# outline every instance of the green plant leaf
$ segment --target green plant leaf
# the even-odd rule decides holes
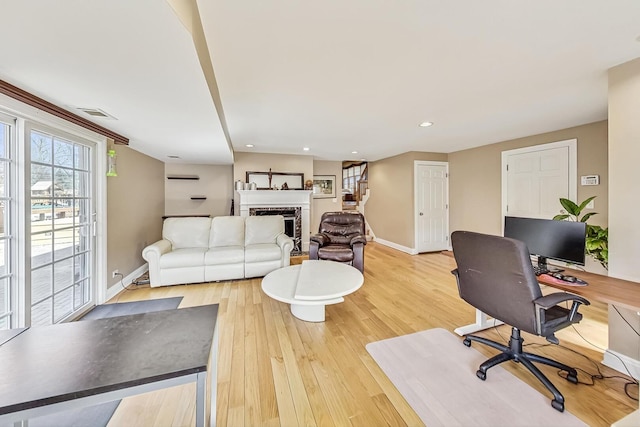
[[[554,215],[553,220],[564,220],[570,217],[569,216],[568,214],[559,214],[555,216]]]
[[[571,215],[577,216],[579,215],[581,210],[577,204],[572,201],[568,199],[563,198],[559,198],[560,202],[564,209]]]
[[[579,209],[580,212],[585,208],[587,204],[589,204],[592,200],[596,198],[598,196],[593,196],[586,199],[580,204]]]
[[[597,214],[597,212],[592,212],[584,215],[580,220],[580,222],[585,222],[592,216]]]

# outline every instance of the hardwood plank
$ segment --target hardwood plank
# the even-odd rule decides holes
[[[365,345],[374,341],[437,327],[452,331],[458,326],[473,322],[475,310],[459,298],[454,277],[449,273],[455,266],[454,258],[442,253],[411,255],[371,242],[365,248],[365,283],[361,289],[345,298],[345,302],[327,307],[327,320],[323,323],[308,323],[292,317],[289,306],[262,295],[259,279],[156,288],[142,287],[121,293],[117,298],[122,302],[184,295],[182,306],[215,303],[220,303],[219,334],[217,424],[221,426],[258,425],[268,426],[321,425],[422,425],[421,421],[366,351]],[[582,322],[557,334],[563,347],[547,344],[545,340],[525,334],[525,343],[530,351],[554,358],[594,374],[600,370],[604,376],[623,376],[599,363],[608,342],[607,305],[592,301],[592,306],[581,308]],[[555,369],[540,367],[565,396],[567,410],[591,426],[608,426],[637,408],[637,403],[623,394],[624,380],[612,378],[596,380],[593,386],[570,384],[558,377]],[[173,392],[165,390],[125,399],[110,422],[109,427],[137,425],[153,426],[192,425],[195,397],[187,389]],[[539,392],[546,393],[544,387],[519,365],[512,363],[503,366]],[[508,340],[509,328],[502,326],[479,333],[495,340]],[[473,346],[489,358],[496,351],[485,346]],[[580,382],[589,382],[591,378],[580,372]],[[297,263],[305,257],[296,257]]]

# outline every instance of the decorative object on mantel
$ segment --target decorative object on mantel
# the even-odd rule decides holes
[[[336,198],[336,189],[335,185],[336,175],[314,175],[313,184],[313,198]]]
[[[304,189],[307,190],[313,190],[313,181],[311,180],[306,180],[305,182]]]
[[[288,190],[289,188],[287,182],[284,182],[281,187],[281,190]]]
[[[298,173],[272,172],[271,169],[267,172],[246,171],[246,182],[257,184],[257,189],[260,190],[279,189],[281,188],[286,181],[288,189],[293,190],[304,190],[304,173]]]

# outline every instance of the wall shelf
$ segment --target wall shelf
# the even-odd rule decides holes
[[[167,179],[172,180],[199,180],[199,176],[195,175],[167,175]]]

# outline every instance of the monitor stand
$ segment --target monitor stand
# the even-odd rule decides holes
[[[547,259],[548,258],[539,256],[538,258],[537,265],[537,269],[540,273],[541,274],[551,273],[555,273],[564,271],[564,269],[556,267],[550,266],[547,263]]]

